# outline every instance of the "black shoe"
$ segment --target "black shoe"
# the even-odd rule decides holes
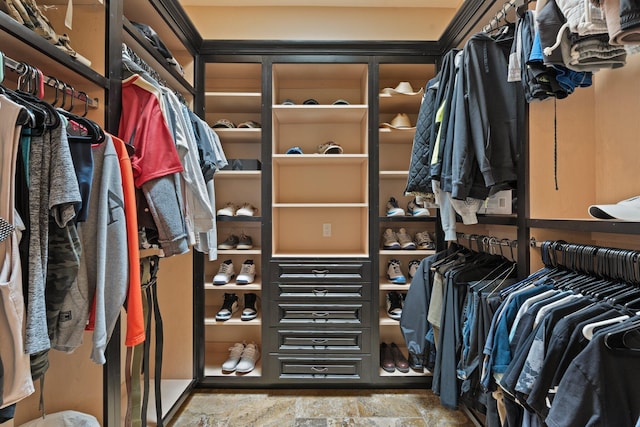
[[[387,294],[387,313],[389,317],[395,320],[401,320],[403,301],[402,295],[399,292],[393,291],[388,293]]]
[[[421,355],[416,355],[415,353],[409,352],[409,359],[408,357],[409,367],[412,369],[419,372],[423,372],[424,371],[423,362],[423,356]]]
[[[225,293],[223,302],[222,306],[216,315],[216,320],[223,321],[229,320],[233,314],[238,308],[238,296],[234,293]]]
[[[241,314],[241,321],[248,321],[256,318],[258,313],[256,304],[257,302],[257,295],[254,293],[246,293],[244,296],[244,306],[243,310]]]

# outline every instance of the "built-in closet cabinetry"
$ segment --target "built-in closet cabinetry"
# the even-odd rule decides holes
[[[369,76],[367,63],[338,63],[274,63],[272,70],[272,243],[269,291],[269,326],[265,336],[268,346],[264,355],[269,370],[268,377],[275,382],[304,384],[311,379],[319,382],[368,381],[370,375],[371,351],[371,289],[369,253],[369,115],[368,88]],[[323,144],[331,144],[336,147],[329,152],[324,152]],[[299,147],[301,153],[291,153],[292,147]]]
[[[121,55],[123,42],[157,74],[164,84],[183,96],[189,106],[193,107],[194,93],[194,66],[196,41],[191,39],[193,33],[185,32],[179,16],[159,1],[133,0],[104,2],[97,0],[74,2],[72,28],[64,26],[68,1],[53,0],[45,3],[52,6],[43,10],[56,32],[68,34],[71,47],[89,61],[90,65],[77,61],[35,33],[0,12],[0,45],[5,57],[37,67],[45,74],[65,83],[76,92],[84,91],[96,107],[87,108],[87,116],[112,134],[117,134],[120,110]],[[69,355],[52,349],[49,353],[50,366],[46,373],[43,394],[44,410],[48,413],[71,409],[94,415],[103,426],[121,426],[126,408],[126,394],[124,370],[125,348],[123,344],[127,313],[123,310],[121,319],[113,334],[106,353],[107,363],[101,367],[90,360],[92,333],[85,332],[82,345]],[[161,383],[163,418],[168,420],[186,397],[195,383],[193,317],[193,252],[183,255],[160,259],[157,285],[159,304],[164,326],[164,345]],[[146,39],[131,25],[130,21],[148,24],[157,32],[184,70],[184,74],[169,66]],[[35,382],[36,392],[18,403],[14,419],[5,424],[10,427],[40,417],[40,382]],[[45,85],[45,99],[61,107],[62,94]],[[17,74],[6,70],[3,85],[15,89]],[[150,403],[148,414],[149,425],[156,425],[155,405]],[[73,113],[83,114],[83,101],[74,98]],[[142,257],[159,251],[142,251]],[[70,109],[70,96],[63,108]],[[152,353],[156,339],[152,333]],[[156,368],[152,359],[151,370]],[[152,391],[155,379],[151,378]]]
[[[219,120],[229,120],[235,127],[218,127],[214,129],[220,140],[229,164],[228,170],[221,170],[215,173],[216,211],[230,203],[237,207],[248,202],[257,209],[255,216],[217,216],[217,227],[218,241],[222,242],[231,235],[239,236],[243,233],[252,239],[253,247],[249,249],[220,249],[215,260],[205,256],[204,269],[204,343],[204,376],[210,378],[228,378],[232,381],[256,381],[262,374],[262,365],[260,361],[253,371],[242,376],[222,371],[222,364],[229,355],[229,348],[236,342],[252,342],[262,346],[262,329],[263,307],[269,307],[262,297],[263,279],[262,257],[263,207],[261,202],[263,191],[263,170],[253,168],[233,167],[234,161],[242,159],[262,162],[263,127],[246,128],[236,126],[250,120],[262,126],[262,63],[217,62],[205,64],[205,117],[208,124],[213,127]],[[213,285],[213,279],[223,261],[232,260],[237,275],[244,261],[251,259],[256,266],[256,279],[250,284],[237,284],[234,278],[226,285]],[[221,307],[226,293],[232,293],[238,296],[239,310],[227,321],[216,320],[216,314]],[[240,317],[244,302],[244,296],[248,293],[255,293],[258,297],[258,317],[244,322]]]
[[[258,209],[254,217],[217,216],[218,242],[224,241],[230,234],[250,233],[255,247],[250,250],[219,250],[217,260],[204,259],[204,369],[202,383],[207,386],[267,386],[304,385],[312,378],[320,387],[338,384],[400,385],[425,381],[428,371],[390,374],[379,368],[379,347],[382,342],[395,343],[407,354],[398,320],[387,317],[386,294],[391,291],[407,292],[409,285],[392,285],[386,278],[387,262],[392,258],[400,258],[406,271],[409,261],[430,255],[432,250],[382,250],[381,236],[386,228],[405,228],[413,235],[420,231],[435,232],[436,208],[426,217],[386,217],[385,205],[390,196],[396,197],[404,207],[411,198],[404,195],[415,129],[380,129],[380,123],[391,122],[396,113],[407,113],[415,126],[422,97],[421,89],[435,73],[435,66],[411,59],[408,64],[395,57],[382,64],[364,53],[356,56],[324,55],[309,56],[231,55],[222,54],[205,57],[204,115],[211,126],[226,118],[236,126],[249,119],[262,124],[259,128],[215,127],[227,159],[260,159],[261,170],[221,170],[214,175],[217,208],[249,202]],[[261,348],[261,357],[252,372],[241,375],[220,370],[234,342],[256,342]],[[257,320],[241,321],[239,312],[226,321],[214,320],[226,293],[237,293],[241,310],[245,292],[257,292],[261,301]],[[258,267],[254,283],[214,285],[212,281],[223,261],[232,259],[236,272],[244,260],[252,258]],[[380,94],[384,87],[396,87],[401,82],[409,82],[420,94]],[[319,148],[329,142],[341,148],[323,154]]]
[[[383,249],[383,238],[385,230],[390,229],[394,232],[404,229],[413,239],[418,232],[428,232],[431,236],[435,236],[437,209],[431,208],[428,216],[410,216],[406,205],[414,199],[414,195],[405,195],[418,114],[423,97],[426,82],[435,75],[435,64],[405,64],[381,63],[379,67],[379,74],[377,91],[378,97],[378,142],[377,146],[378,166],[378,202],[377,206],[378,226],[374,231],[379,237],[376,242],[378,249],[377,257],[379,302],[378,307],[379,337],[380,343],[396,343],[406,356],[407,351],[398,320],[393,319],[387,315],[387,297],[389,293],[396,292],[404,296],[408,290],[411,282],[409,275],[409,265],[412,260],[420,260],[429,255],[434,254],[436,250],[416,249]],[[391,260],[399,261],[402,273],[406,279],[406,284],[391,283],[387,275],[388,265]],[[386,204],[392,197],[397,201],[400,208],[404,209],[406,215],[394,216],[387,216]],[[410,122],[408,127],[389,127],[382,124],[394,124],[393,119],[399,114],[406,114]],[[379,368],[379,376],[404,376],[424,375],[428,373],[411,370],[407,373],[394,372],[390,374]],[[401,82],[410,84],[413,93],[402,93],[386,90],[387,88],[395,89]]]

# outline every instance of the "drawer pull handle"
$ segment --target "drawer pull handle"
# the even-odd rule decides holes
[[[326,367],[318,367],[312,366],[311,369],[316,372],[324,372],[328,371],[328,368]]]
[[[328,317],[329,315],[329,313],[325,312],[313,312],[312,315],[316,317]]]
[[[324,296],[328,294],[328,290],[326,289],[313,289],[313,293],[317,296]]]
[[[323,344],[328,342],[328,340],[326,339],[320,339],[316,338],[311,341],[315,344]]]
[[[329,273],[329,270],[327,269],[323,270],[319,270],[313,269],[312,272],[313,273],[317,275],[325,275]]]

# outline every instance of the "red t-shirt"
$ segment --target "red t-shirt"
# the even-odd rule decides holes
[[[148,91],[148,83],[139,81],[142,77],[135,75],[122,82],[122,110],[119,128],[118,137],[135,148],[135,152],[131,157],[135,185],[139,188],[146,182],[153,179],[183,171],[183,167],[180,161],[175,144],[162,111],[159,98],[159,94]]]

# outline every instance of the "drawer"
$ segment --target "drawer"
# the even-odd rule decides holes
[[[370,264],[363,262],[320,262],[316,263],[312,262],[274,262],[272,270],[272,282],[297,281],[304,281],[351,282],[368,281],[370,278]]]
[[[277,358],[279,378],[317,378],[336,379],[340,378],[351,379],[360,379],[362,375],[363,358],[355,356],[353,357],[289,357],[277,355]]]
[[[275,316],[271,325],[296,324],[318,325],[327,324],[347,324],[353,326],[368,326],[369,321],[368,310],[369,304],[326,304],[278,303],[277,310],[271,310],[272,316]]]
[[[300,298],[316,300],[330,300],[335,298],[362,299],[366,300],[370,299],[370,289],[371,285],[367,283],[339,284],[334,284],[316,283],[312,284],[308,283],[277,283],[278,293],[277,298]]]
[[[275,330],[275,339],[269,339],[269,352],[314,353],[314,354],[344,352],[369,354],[370,350],[370,330],[366,328],[365,329],[349,330],[349,329],[325,331],[311,330]]]

